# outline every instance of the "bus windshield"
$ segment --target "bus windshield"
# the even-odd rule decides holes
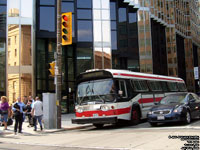
[[[77,93],[77,100],[79,104],[88,104],[89,102],[92,103],[99,103],[112,102],[114,101],[116,96],[116,92],[113,80],[111,79],[102,79],[100,80],[94,80],[80,83],[78,86]]]

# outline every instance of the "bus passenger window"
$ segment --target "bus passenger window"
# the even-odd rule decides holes
[[[160,83],[155,81],[148,81],[150,87],[152,91],[162,91],[162,89]]]
[[[167,82],[165,82],[161,81],[160,83],[163,91],[168,91],[167,84]]]
[[[186,87],[184,83],[177,83],[177,84],[179,91],[187,91]]]
[[[149,91],[148,87],[147,86],[146,81],[138,80],[131,80],[134,90],[135,91]]]
[[[168,82],[168,86],[171,92],[172,91],[178,91],[178,88],[176,83],[174,82]]]

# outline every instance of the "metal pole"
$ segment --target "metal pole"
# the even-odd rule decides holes
[[[58,70],[56,71],[55,72],[55,78],[56,82],[55,80],[56,86],[55,84],[56,88],[56,97],[57,113],[57,129],[61,129],[61,104],[60,106],[61,102],[61,94],[62,86],[61,75],[62,75],[61,71],[62,67],[61,68],[62,64],[62,60],[61,62],[62,55],[61,38],[61,0],[57,0],[57,48],[56,53],[57,51],[57,56],[55,58],[55,70]]]

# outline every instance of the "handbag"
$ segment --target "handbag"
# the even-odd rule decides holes
[[[13,121],[10,117],[7,122],[7,124],[8,126],[13,124]]]

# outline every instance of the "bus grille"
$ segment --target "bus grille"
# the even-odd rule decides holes
[[[157,111],[153,111],[153,114],[160,115],[161,115],[164,114],[162,115],[170,114],[171,110],[159,110]]]

